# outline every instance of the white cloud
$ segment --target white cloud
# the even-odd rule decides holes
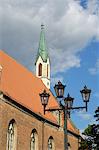
[[[20,62],[33,71],[34,66],[33,65],[35,61],[35,57],[37,53],[39,39],[40,25],[43,21],[47,26],[46,37],[48,45],[50,55],[51,59],[52,68],[52,73],[63,72],[73,67],[80,67],[80,59],[79,54],[83,49],[93,38],[99,41],[99,19],[98,6],[97,0],[93,0],[95,1],[94,6],[89,0],[87,5],[87,9],[84,9],[79,3],[79,1],[71,0],[37,0],[28,0],[30,1],[24,0],[10,0],[12,1],[6,0],[0,0],[0,16],[1,20],[0,27],[0,48],[6,51]]]
[[[98,58],[94,67],[90,68],[89,69],[90,74],[94,75],[99,74],[99,58]]]
[[[92,115],[88,113],[83,110],[78,112],[78,116],[82,119],[86,120],[90,120],[92,117]]]
[[[97,0],[88,0],[88,10],[91,14],[92,13],[99,15],[99,1]]]
[[[52,65],[52,69],[51,73],[52,71],[54,76],[57,72],[64,72],[70,68],[75,67],[80,67],[80,58],[74,54],[70,54],[72,53],[68,51],[58,50],[60,49],[54,50],[56,49],[50,49],[51,63],[52,61],[54,65]],[[52,54],[51,52],[52,50]]]
[[[51,83],[53,87],[56,83],[57,84],[58,81],[61,81],[63,84],[63,76],[59,76],[55,77],[57,76],[52,76],[51,79]]]

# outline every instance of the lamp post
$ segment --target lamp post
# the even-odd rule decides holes
[[[81,107],[72,107],[73,105],[74,98],[70,97],[69,93],[67,96],[67,97],[64,98],[64,91],[66,86],[64,85],[59,81],[57,85],[56,83],[54,87],[57,98],[61,99],[60,103],[60,108],[50,109],[46,109],[47,104],[48,104],[50,94],[49,96],[49,92],[48,94],[45,89],[43,92],[44,93],[39,94],[40,96],[41,102],[44,108],[44,115],[46,111],[50,111],[50,112],[54,111],[58,111],[62,110],[64,114],[64,150],[68,150],[68,144],[67,129],[67,124],[68,114],[70,114],[70,111],[76,109],[86,109],[87,112],[87,107],[88,107],[87,103],[88,103],[90,98],[91,90],[86,87],[88,86],[85,86],[83,90],[80,91],[84,102],[85,102],[85,106]],[[64,100],[64,104],[61,103],[62,101],[63,100]]]

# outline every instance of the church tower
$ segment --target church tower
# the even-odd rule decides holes
[[[50,61],[47,48],[45,37],[44,30],[44,25],[41,25],[40,42],[39,40],[39,43],[38,52],[35,65],[36,65],[36,75],[38,78],[42,78],[41,79],[47,88],[50,89]]]

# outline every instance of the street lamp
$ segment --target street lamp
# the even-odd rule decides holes
[[[80,91],[82,95],[83,101],[84,101],[86,105],[83,107],[72,107],[73,105],[74,98],[70,97],[69,93],[65,99],[64,96],[64,91],[66,86],[64,85],[59,81],[57,85],[56,83],[54,87],[57,98],[61,98],[60,104],[60,108],[50,109],[46,109],[47,103],[48,105],[49,97],[50,96],[48,92],[47,94],[45,89],[43,93],[39,94],[40,96],[41,102],[44,107],[44,115],[46,111],[50,111],[50,112],[54,111],[58,111],[62,110],[64,113],[64,150],[68,150],[68,144],[67,129],[67,122],[68,114],[70,114],[70,110],[79,109],[86,109],[87,112],[87,106],[88,108],[87,103],[88,103],[90,98],[91,90],[89,89],[85,86],[83,90]],[[62,100],[64,100],[64,104],[61,103]]]
[[[49,98],[50,94],[45,92],[47,91],[45,90],[44,89],[43,93],[39,94],[41,99],[41,102],[44,108],[44,115],[45,113],[45,109],[48,103]]]
[[[86,87],[88,86],[85,85],[83,90],[80,91],[82,96],[82,98],[86,105],[86,112],[87,110],[87,103],[88,103],[90,98],[91,90]]]
[[[69,92],[67,96],[64,100],[64,102],[66,106],[68,109],[72,108],[73,104],[74,98],[70,97]]]
[[[58,80],[58,84],[55,84],[54,88],[57,98],[63,98],[64,94],[64,91],[66,86],[64,85],[59,81]]]

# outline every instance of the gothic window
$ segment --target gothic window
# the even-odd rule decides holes
[[[7,138],[7,150],[16,150],[16,128],[15,121],[13,120],[11,120],[8,127]]]
[[[40,62],[38,69],[38,76],[42,76],[42,64]]]
[[[29,150],[38,150],[38,138],[37,133],[35,129],[34,128],[31,134],[31,140],[30,147],[31,149]]]
[[[54,144],[54,140],[52,136],[50,136],[48,140],[48,150],[55,150]]]
[[[68,150],[71,150],[71,147],[69,142],[68,145]]]

